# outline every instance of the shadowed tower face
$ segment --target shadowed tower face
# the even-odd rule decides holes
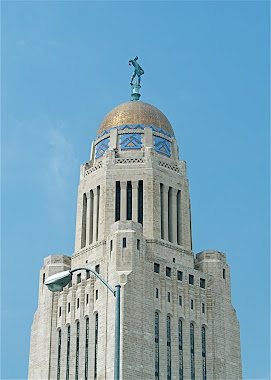
[[[81,166],[78,192],[75,249],[72,256],[56,255],[46,257],[40,273],[39,302],[32,327],[29,369],[29,379],[105,379],[112,380],[114,376],[114,324],[115,300],[104,285],[91,274],[79,270],[73,275],[72,282],[60,292],[52,293],[44,286],[45,279],[49,276],[62,271],[86,266],[96,270],[113,287],[120,282],[121,289],[120,378],[124,380],[139,379],[204,379],[242,379],[239,326],[234,308],[231,304],[230,271],[225,254],[217,251],[203,251],[194,256],[192,245],[190,201],[185,162],[178,159],[178,147],[171,124],[163,113],[152,105],[136,100],[138,88],[132,88],[132,100],[113,109],[103,120],[98,129],[96,140],[92,142],[89,162]]]

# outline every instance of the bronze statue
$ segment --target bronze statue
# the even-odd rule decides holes
[[[129,65],[133,65],[134,67],[134,72],[131,78],[131,83],[130,81],[131,86],[133,84],[133,80],[137,74],[138,80],[138,85],[140,85],[141,74],[142,76],[144,73],[144,71],[137,62],[138,58],[138,56],[137,56],[133,59],[129,60]]]

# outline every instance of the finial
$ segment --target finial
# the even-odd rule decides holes
[[[138,56],[137,56],[133,59],[129,60],[129,65],[133,65],[134,66],[134,70],[133,74],[131,78],[130,84],[132,88],[131,100],[139,100],[140,96],[139,90],[141,87],[140,85],[141,75],[145,74],[144,73],[144,71],[137,62],[138,58]],[[133,83],[133,81],[136,76],[138,77],[138,84],[137,82]]]

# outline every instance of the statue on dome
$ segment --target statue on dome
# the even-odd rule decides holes
[[[136,75],[137,75],[138,79],[138,84],[140,87],[140,83],[141,75],[145,74],[144,73],[144,71],[141,67],[137,62],[138,58],[138,56],[137,56],[133,59],[129,60],[129,65],[133,65],[134,66],[134,70],[133,74],[131,78],[130,84],[133,85],[133,81]]]

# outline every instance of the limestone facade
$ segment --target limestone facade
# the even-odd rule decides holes
[[[194,256],[192,244],[190,201],[185,162],[178,159],[178,146],[173,134],[155,125],[144,125],[139,123],[118,125],[102,132],[92,144],[89,163],[81,165],[77,209],[75,250],[72,256],[58,255],[46,257],[40,273],[39,300],[32,327],[29,367],[29,379],[74,379],[113,380],[114,366],[114,328],[115,298],[95,276],[83,270],[74,273],[72,283],[64,288],[62,292],[51,293],[44,284],[45,279],[51,275],[71,268],[88,267],[96,270],[113,287],[117,284],[121,284],[121,336],[120,375],[122,380],[167,379],[237,380],[242,378],[239,324],[231,302],[230,271],[225,254],[217,251],[203,251]]]

